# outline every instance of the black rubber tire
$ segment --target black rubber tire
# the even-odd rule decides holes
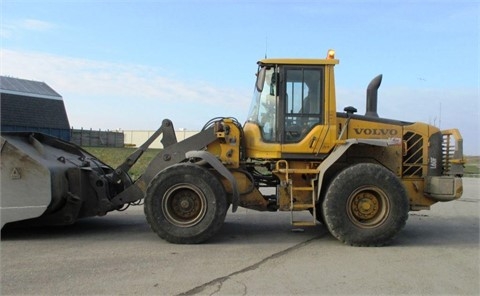
[[[220,180],[205,168],[194,164],[183,163],[169,167],[158,174],[148,186],[145,198],[144,210],[146,218],[152,229],[160,237],[172,243],[183,244],[190,244],[201,243],[209,239],[219,231],[224,222],[227,210],[227,202],[225,190]]]
[[[390,242],[393,238],[404,226],[408,217],[409,203],[406,191],[398,177],[387,169],[380,165],[368,163],[354,165],[343,170],[333,179],[328,188],[322,206],[325,223],[332,235],[346,244],[356,246],[381,246]]]

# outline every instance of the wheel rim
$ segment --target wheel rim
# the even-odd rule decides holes
[[[390,204],[386,194],[380,188],[373,186],[365,186],[354,191],[349,197],[347,201],[347,213],[350,220],[357,226],[363,228],[374,228],[384,223],[389,214]]]
[[[190,227],[199,223],[204,217],[206,212],[207,200],[204,194],[196,187],[189,184],[177,184],[169,189],[165,194],[162,203],[162,208],[166,218],[171,223],[180,227]]]

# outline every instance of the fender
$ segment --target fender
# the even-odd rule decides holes
[[[401,145],[403,141],[399,138],[391,138],[387,139],[348,139],[338,144],[330,155],[317,167],[318,175],[318,186],[316,200],[318,202],[322,188],[322,184],[325,172],[353,145],[360,144],[364,144],[374,146],[384,147]]]
[[[199,158],[205,161],[210,164],[213,168],[230,182],[232,186],[232,213],[236,212],[239,202],[239,197],[236,179],[230,171],[212,154],[207,151],[189,151],[184,154],[187,159],[192,158]]]

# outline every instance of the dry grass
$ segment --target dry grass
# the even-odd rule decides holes
[[[94,147],[81,147],[95,156],[102,161],[107,164],[114,168],[118,167],[121,164],[126,160],[129,155],[133,153],[137,149],[133,148],[116,148]],[[162,149],[149,149],[143,154],[134,166],[130,169],[129,173],[132,179],[137,179],[145,170],[148,165],[151,161]]]
[[[465,173],[465,175],[480,175],[480,156],[466,156]]]

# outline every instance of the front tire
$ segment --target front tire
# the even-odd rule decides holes
[[[172,243],[185,244],[201,243],[212,237],[222,227],[227,211],[227,202],[225,190],[220,180],[205,168],[194,164],[183,163],[169,167],[158,174],[150,183],[146,193],[144,209],[146,218],[152,229],[162,238]]]
[[[322,206],[325,222],[331,234],[345,244],[357,246],[379,246],[387,244],[404,226],[408,217],[409,203],[405,189],[397,176],[382,166],[376,164],[364,163],[351,166],[342,171],[334,178],[329,186]]]

